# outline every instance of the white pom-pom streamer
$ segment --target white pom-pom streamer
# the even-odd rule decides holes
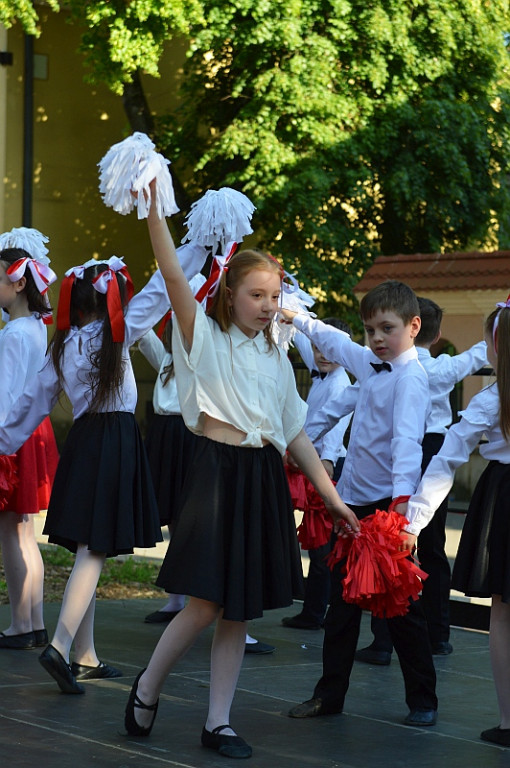
[[[316,314],[308,310],[316,302],[312,296],[301,289],[295,277],[285,271],[285,276],[290,282],[283,281],[280,303],[281,307],[302,314],[306,314],[315,318]],[[287,351],[291,345],[296,331],[295,327],[291,324],[282,322],[278,315],[273,323],[272,335],[276,344]]]
[[[176,204],[172,180],[169,170],[169,161],[155,151],[155,146],[146,134],[135,132],[132,136],[112,146],[98,164],[100,171],[100,182],[99,186],[105,205],[124,215],[129,214],[136,206],[138,214],[138,219],[147,218],[152,203],[149,183],[156,178],[156,207],[159,218],[170,216],[180,211]],[[131,192],[138,193],[135,198]]]
[[[49,238],[36,229],[24,227],[18,227],[0,235],[0,250],[11,248],[20,248],[24,250],[35,260],[44,265],[48,265],[50,261],[45,243],[49,242]]]
[[[255,207],[247,196],[231,188],[225,187],[218,190],[208,190],[199,200],[192,204],[190,211],[185,220],[189,231],[182,240],[182,244],[187,241],[196,242],[204,246],[212,248],[213,255],[217,253],[219,247],[221,254],[225,255],[228,246],[231,242],[240,243],[245,236],[252,233],[251,220]]]

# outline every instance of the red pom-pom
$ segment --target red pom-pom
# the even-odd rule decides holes
[[[333,529],[333,521],[324,504],[322,499],[309,479],[297,468],[286,463],[285,467],[292,501],[294,509],[303,511],[303,519],[297,530],[298,539],[303,550],[315,549],[325,544],[330,540]]]
[[[15,455],[8,456],[0,455],[0,510],[7,509],[14,490],[17,488],[19,481],[17,473],[17,461]]]
[[[360,521],[360,533],[353,537],[338,537],[333,550],[326,560],[331,569],[338,562],[346,557],[343,597],[346,602],[355,604],[381,618],[389,618],[405,614],[409,607],[409,601],[417,599],[427,575],[409,556],[408,552],[399,550],[402,540],[399,534],[408,522],[404,516],[392,511],[386,512],[378,510]]]

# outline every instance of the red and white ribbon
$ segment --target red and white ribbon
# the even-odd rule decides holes
[[[83,279],[85,271],[88,267],[106,264],[107,268],[101,272],[91,281],[95,290],[107,296],[107,305],[112,331],[113,342],[124,342],[124,310],[116,277],[117,272],[121,273],[126,279],[126,304],[130,301],[134,292],[133,282],[125,264],[121,258],[114,256],[106,261],[91,260],[82,265],[70,269],[66,272],[62,282],[57,313],[57,329],[67,331],[70,327],[70,311],[72,287],[77,279]]]
[[[210,273],[208,278],[196,294],[194,298],[208,310],[213,298],[216,294],[218,290],[221,277],[223,273],[228,271],[228,263],[235,252],[237,248],[237,243],[232,242],[227,245],[225,256],[215,256],[212,263]]]
[[[56,281],[57,277],[54,271],[47,265],[34,260],[31,258],[26,257],[19,259],[8,267],[6,271],[10,281],[14,283],[23,278],[28,267],[31,273],[38,291],[43,295],[47,292],[49,285]]]

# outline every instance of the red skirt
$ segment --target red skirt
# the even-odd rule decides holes
[[[20,514],[37,514],[41,510],[47,510],[53,481],[59,457],[53,430],[50,420],[47,416],[39,426],[13,457],[4,457],[11,459],[16,473],[16,481],[10,491],[5,493],[0,499],[0,509],[7,509]]]

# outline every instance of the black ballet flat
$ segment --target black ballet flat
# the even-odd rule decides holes
[[[228,723],[214,728],[210,733],[204,726],[201,736],[201,742],[204,747],[217,751],[220,755],[232,758],[248,758],[252,756],[252,748],[245,740],[238,736],[228,735],[221,735],[221,731],[231,727]]]
[[[153,705],[148,705],[141,701],[137,694],[138,684],[140,678],[145,671],[144,668],[136,678],[133,684],[125,710],[125,718],[124,722],[126,730],[129,735],[143,737],[149,736],[155,721],[159,703],[159,698]],[[147,727],[142,726],[137,723],[134,714],[135,708],[152,711],[154,714],[150,725]]]
[[[39,657],[39,661],[45,669],[55,680],[63,693],[68,694],[81,694],[85,693],[84,687],[77,682],[71,670],[70,666],[56,649],[50,643]]]

